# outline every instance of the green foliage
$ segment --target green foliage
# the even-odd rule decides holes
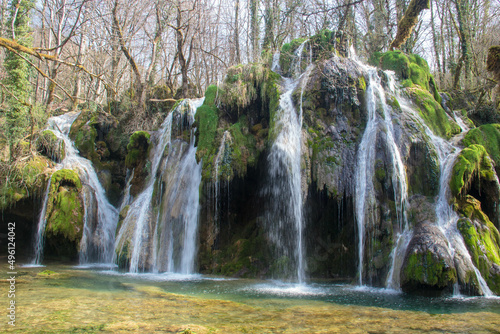
[[[483,146],[474,144],[466,148],[464,148],[456,159],[453,167],[452,176],[450,180],[450,188],[453,196],[457,197],[466,193],[475,177],[489,181],[494,180],[494,171],[492,167],[492,163],[487,152]]]
[[[16,97],[12,97],[9,93],[5,95],[7,107],[5,111],[7,118],[7,129],[9,142],[11,147],[16,146],[21,139],[26,135],[29,122],[29,107],[25,103],[29,103],[31,91],[30,74],[31,76],[31,68],[27,61],[10,51],[6,51],[6,55],[4,65],[6,72],[6,76],[3,82],[8,91]],[[13,25],[16,40],[19,44],[30,47],[32,43],[32,37],[30,25],[31,17],[31,11],[34,7],[34,0],[21,0],[18,7],[16,1],[11,2],[9,8],[10,16],[7,22],[8,32]],[[18,11],[16,16],[15,22],[12,22],[16,10]]]
[[[500,124],[487,124],[471,130],[464,136],[463,143],[466,146],[470,146],[474,144],[482,145],[486,150],[495,163],[496,167],[500,166]]]
[[[11,165],[7,166],[3,166],[2,170],[5,170],[0,177],[5,181],[0,184],[0,210],[3,210],[13,205],[17,202],[41,192],[42,190],[45,179],[45,175],[43,173],[50,163],[46,158],[38,155],[36,155],[21,161],[16,161]]]
[[[448,117],[446,113],[442,107],[428,91],[416,87],[410,89],[411,95],[418,108],[419,113],[425,122],[435,134],[448,139],[454,135],[460,133],[460,127]]]

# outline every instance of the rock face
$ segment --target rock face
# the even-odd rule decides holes
[[[440,292],[444,290],[452,291],[453,284],[457,281],[457,274],[452,256],[448,247],[446,239],[438,227],[430,222],[425,222],[418,225],[415,229],[413,237],[408,247],[401,273],[401,288],[407,292],[432,291]]]

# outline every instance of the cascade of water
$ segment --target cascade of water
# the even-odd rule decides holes
[[[193,100],[186,99],[170,113],[164,121],[159,131],[155,135],[156,143],[150,155],[151,167],[151,172],[145,188],[132,202],[120,230],[115,244],[116,252],[114,262],[124,252],[129,252],[130,256],[129,272],[138,272],[145,269],[148,261],[153,271],[164,270],[166,261],[166,270],[187,273],[192,273],[194,269],[194,261],[196,249],[196,237],[198,222],[199,200],[199,185],[201,181],[201,165],[196,162],[194,142],[194,135],[191,136],[192,140],[186,154],[181,157],[180,165],[172,176],[168,175],[174,185],[168,188],[168,193],[164,194],[165,190],[161,181],[164,173],[158,169],[172,154],[172,128],[173,116],[179,122],[187,121],[189,127],[194,121],[194,116],[197,108],[203,103],[203,99]],[[176,201],[176,209],[180,211],[181,222],[175,222],[165,221],[160,212],[154,209],[155,205],[164,201],[171,201],[173,197]],[[183,233],[182,244],[179,251],[173,245],[173,229],[175,224],[181,224]],[[180,252],[180,264],[176,266],[173,260],[175,252]],[[164,246],[161,242],[161,234],[166,232],[169,236]],[[154,198],[155,189],[158,185],[160,198]],[[169,146],[168,153],[165,158],[164,153]],[[166,247],[165,252],[160,251]],[[181,122],[177,126],[182,126]]]
[[[309,64],[307,71],[295,79],[284,78],[284,87],[285,93],[280,96],[279,107],[275,117],[276,138],[272,146],[268,159],[269,165],[270,185],[268,191],[271,197],[272,208],[269,213],[268,218],[271,238],[277,247],[282,260],[288,263],[285,275],[290,276],[297,279],[300,284],[305,280],[305,263],[302,237],[303,229],[301,175],[302,103],[300,101],[300,109],[296,110],[292,98],[292,94],[301,81],[301,101],[304,88],[312,69],[313,65]],[[300,73],[301,54],[307,41],[298,46],[292,66],[295,75]]]
[[[365,242],[365,228],[367,223],[371,221],[375,203],[375,196],[373,184],[373,170],[376,140],[379,126],[385,126],[386,144],[391,157],[393,174],[392,175],[392,182],[396,199],[396,209],[399,232],[395,246],[391,254],[391,266],[386,284],[389,288],[399,287],[399,269],[401,263],[395,259],[401,258],[397,254],[401,252],[402,240],[409,239],[411,233],[408,229],[406,214],[407,191],[406,173],[399,148],[396,142],[391,113],[386,103],[386,94],[376,69],[357,62],[368,76],[368,83],[366,93],[368,120],[358,151],[358,158],[356,174],[356,195],[355,210],[358,229],[358,284],[363,285],[363,265]],[[394,92],[395,81],[392,73],[386,72],[390,92]],[[383,123],[378,119],[377,106],[379,106],[384,115]]]
[[[463,133],[469,131],[470,128],[465,123],[462,119],[462,118],[457,115],[455,109],[453,112],[454,119],[461,129]]]
[[[447,241],[451,257],[454,258],[457,253],[461,255],[474,270],[480,288],[485,296],[492,296],[494,295],[479,271],[474,264],[466,247],[462,236],[457,227],[459,216],[453,209],[449,202],[451,192],[449,185],[454,164],[455,161],[460,152],[459,148],[453,144],[434,134],[417,113],[403,97],[398,97],[401,106],[404,111],[414,116],[424,128],[426,134],[435,147],[438,154],[440,169],[439,192],[435,210],[438,221],[437,223]],[[460,293],[458,285],[454,287],[454,295],[459,295]],[[463,132],[459,137],[464,135]]]
[[[281,70],[279,62],[280,58],[280,52],[278,51],[276,51],[273,55],[271,70],[277,73],[279,73]]]
[[[65,157],[55,168],[58,170],[67,168],[77,170],[83,185],[89,188],[87,195],[84,190],[84,198],[85,206],[84,219],[85,223],[82,238],[80,244],[80,263],[84,264],[90,261],[96,261],[102,263],[110,263],[112,256],[117,214],[117,210],[109,202],[106,197],[105,192],[90,161],[80,156],[77,150],[68,136],[71,126],[80,113],[68,113],[60,116],[53,117],[48,120],[48,129],[52,131],[65,145]],[[43,254],[43,236],[46,222],[45,218],[47,205],[48,187],[39,221],[38,233],[35,239],[35,256],[34,263],[40,264]],[[97,218],[97,223],[94,229],[89,228],[90,219],[91,215],[94,221]],[[94,202],[97,207],[97,217],[92,216]]]

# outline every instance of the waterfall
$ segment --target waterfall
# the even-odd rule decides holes
[[[276,138],[272,146],[268,157],[270,184],[267,191],[271,198],[271,207],[267,216],[270,237],[277,249],[278,257],[277,261],[284,271],[282,275],[296,279],[300,283],[304,282],[305,276],[305,267],[303,237],[303,224],[301,176],[302,115],[302,100],[298,111],[295,107],[292,98],[293,92],[301,82],[301,100],[305,85],[314,65],[310,64],[305,72],[296,79],[283,78],[284,93],[280,96],[279,107],[274,118],[276,134]],[[302,51],[307,41],[298,47],[291,67],[294,71],[294,75],[299,75]]]
[[[358,149],[358,156],[356,174],[355,212],[358,230],[358,284],[363,285],[363,266],[365,243],[365,232],[367,224],[372,224],[375,218],[373,214],[376,205],[374,185],[373,186],[374,163],[376,148],[376,142],[380,127],[385,128],[386,144],[391,157],[392,167],[392,182],[396,199],[396,211],[399,230],[396,243],[391,255],[391,264],[386,285],[391,288],[399,288],[399,269],[402,264],[397,255],[402,252],[401,241],[409,239],[411,234],[408,228],[406,213],[408,188],[406,178],[406,172],[396,140],[390,110],[386,103],[386,94],[376,69],[365,65],[357,61],[358,65],[364,70],[368,78],[366,97],[368,116],[367,124]],[[385,72],[389,82],[389,90],[394,92],[394,75],[390,72]],[[380,116],[377,112],[378,106],[383,113],[383,119],[379,120]]]
[[[399,97],[399,101],[401,106],[404,111],[414,116],[424,128],[425,132],[437,151],[440,165],[439,193],[437,197],[435,212],[437,217],[437,224],[447,241],[451,257],[454,258],[457,252],[464,257],[464,258],[473,269],[479,284],[479,286],[485,296],[492,296],[494,295],[479,271],[474,264],[466,247],[462,236],[457,227],[457,223],[460,218],[449,203],[449,199],[451,195],[449,184],[455,160],[461,151],[458,147],[442,138],[435,135],[420,117],[418,113],[408,104],[404,98]],[[460,292],[457,284],[454,288],[454,295],[458,295]],[[462,132],[461,136],[465,135]]]
[[[151,166],[151,172],[144,189],[132,202],[118,234],[115,246],[115,263],[122,256],[128,256],[129,264],[129,271],[133,273],[150,269],[154,271],[173,271],[188,274],[193,273],[196,250],[196,237],[198,225],[199,205],[199,186],[201,182],[201,164],[196,162],[193,131],[190,144],[176,140],[172,141],[172,130],[174,125],[179,129],[186,125],[189,129],[193,123],[196,110],[203,103],[203,99],[193,100],[186,99],[177,106],[165,119],[159,131],[152,136],[156,143],[150,155]],[[173,163],[177,165],[165,172],[166,166]]]
[[[67,113],[61,116],[51,117],[48,121],[48,129],[52,131],[65,145],[65,157],[55,168],[56,170],[65,169],[72,169],[77,171],[84,188],[84,222],[83,233],[80,245],[80,264],[85,264],[92,261],[102,263],[110,263],[113,255],[113,248],[118,211],[109,202],[106,197],[105,191],[100,183],[95,170],[89,160],[79,156],[78,151],[68,136],[71,126],[80,113]],[[48,184],[39,220],[38,228],[34,246],[35,250],[34,264],[41,264],[43,257],[43,251],[44,237],[46,222],[46,214],[50,183]],[[95,219],[97,222],[94,229],[89,228],[89,224],[95,223]],[[93,217],[94,208],[96,209],[97,217]]]

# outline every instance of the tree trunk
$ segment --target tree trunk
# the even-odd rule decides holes
[[[398,27],[396,36],[390,46],[390,50],[397,49],[410,37],[412,31],[418,20],[418,16],[422,10],[430,8],[430,0],[411,0],[409,6],[400,22],[398,23]]]

